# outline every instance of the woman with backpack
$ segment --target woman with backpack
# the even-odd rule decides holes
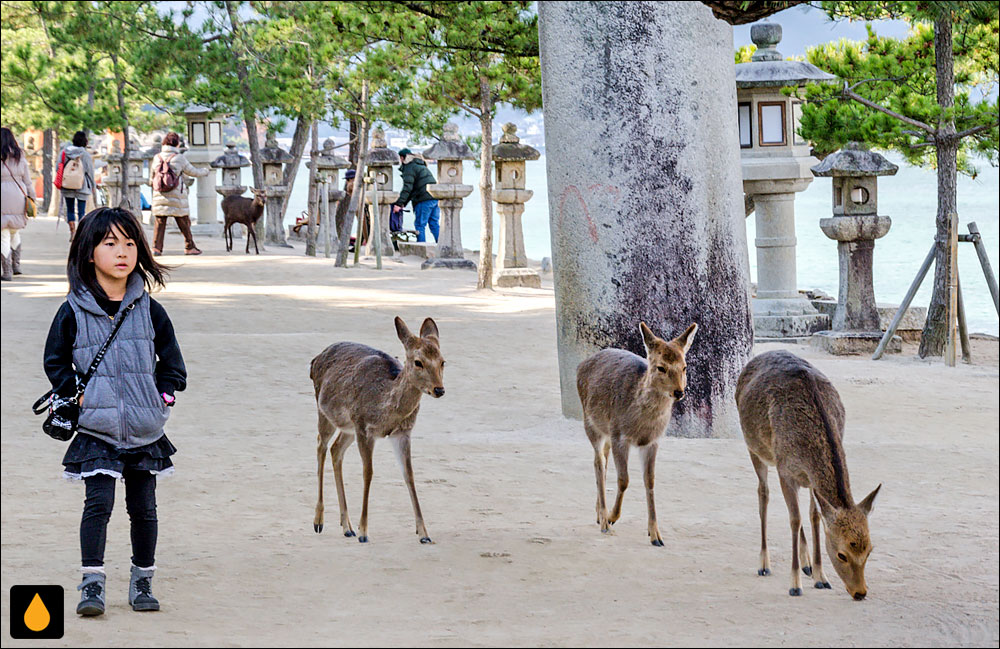
[[[70,232],[70,242],[75,234],[76,222],[83,219],[87,202],[96,188],[94,162],[86,148],[89,139],[84,131],[77,131],[72,138],[72,143],[64,146],[60,152],[56,183],[66,204],[66,217]]]
[[[152,205],[151,212],[155,220],[155,230],[153,246],[153,254],[157,256],[162,254],[166,226],[168,217],[174,217],[181,232],[185,239],[185,255],[200,255],[201,251],[196,247],[191,230],[188,190],[183,178],[183,174],[193,177],[204,177],[213,171],[209,168],[200,169],[191,164],[180,150],[180,136],[174,132],[169,132],[163,139],[160,153],[156,154],[151,163]]]
[[[36,197],[27,162],[10,128],[3,127],[0,131],[0,153],[2,180],[2,224],[0,224],[0,253],[2,257],[0,268],[0,280],[11,281],[14,275],[21,274],[20,262],[21,252],[20,230],[26,227],[29,203],[33,205]]]

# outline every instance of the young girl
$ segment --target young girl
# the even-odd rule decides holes
[[[151,592],[157,531],[155,493],[156,477],[174,470],[170,456],[177,452],[163,432],[175,392],[186,388],[186,369],[170,320],[162,306],[150,298],[147,289],[155,285],[163,286],[167,268],[154,260],[139,223],[129,211],[116,208],[98,208],[81,220],[71,245],[67,265],[70,292],[55,316],[46,341],[44,367],[55,392],[66,398],[76,394],[77,384],[110,334],[113,324],[126,318],[81,397],[78,430],[63,459],[64,476],[86,482],[86,496],[80,529],[83,580],[78,589],[83,592],[76,612],[82,615],[101,615],[105,609],[104,555],[107,525],[112,511],[116,479],[124,480],[127,510],[131,521],[132,562],[128,601],[135,611],[158,610],[160,605]]]

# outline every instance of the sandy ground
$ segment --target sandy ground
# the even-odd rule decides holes
[[[830,358],[803,347],[788,347],[818,365],[837,385],[849,413],[845,447],[856,498],[884,483],[871,523],[875,549],[868,565],[869,598],[853,602],[831,569],[832,590],[787,597],[790,538],[787,515],[773,471],[770,528],[773,577],[757,577],[758,533],[756,481],[742,440],[664,440],[658,459],[657,500],[665,548],[648,545],[639,463],[634,458],[624,513],[612,535],[601,535],[595,522],[592,452],[579,423],[560,417],[551,275],[541,289],[477,293],[472,272],[419,271],[415,261],[343,270],[295,251],[269,250],[259,257],[224,253],[221,240],[203,239],[204,257],[179,257],[180,236],[168,235],[166,262],[178,265],[167,290],[156,296],[170,311],[191,377],[168,425],[178,472],[158,484],[160,529],[155,589],[164,609],[151,615],[127,608],[129,540],[121,488],[108,534],[109,607],[101,619],[77,619],[75,610],[82,486],[60,480],[62,445],[43,435],[27,406],[48,387],[40,364],[44,335],[64,293],[65,227],[41,218],[24,233],[25,275],[2,287],[2,635],[5,647],[31,644],[9,639],[9,586],[16,584],[62,584],[66,590],[66,635],[56,646],[594,645],[993,645],[998,645],[998,355],[996,342],[976,341],[976,364],[951,369],[907,355],[879,361]],[[376,447],[369,545],[339,534],[332,471],[327,471],[327,531],[311,530],[316,488],[315,406],[307,368],[312,357],[331,342],[355,339],[400,354],[391,319],[399,313],[415,328],[426,315],[438,320],[447,364],[444,399],[425,400],[414,432],[413,452],[419,495],[434,546],[421,546],[414,534],[410,503],[388,443]],[[345,461],[348,501],[355,524],[360,512],[360,460],[352,448]]]

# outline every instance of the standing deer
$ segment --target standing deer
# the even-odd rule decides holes
[[[245,252],[249,255],[249,245],[251,236],[255,247],[255,253],[259,255],[255,226],[256,222],[261,218],[265,204],[265,190],[251,188],[253,198],[244,197],[230,194],[223,199],[221,206],[224,216],[224,232],[227,252],[231,251],[233,246],[233,239],[231,231],[232,226],[238,224],[246,225],[248,231]]]
[[[620,516],[624,493],[629,483],[627,464],[630,446],[638,446],[643,463],[648,513],[648,533],[652,545],[660,547],[664,545],[657,523],[654,502],[654,483],[655,463],[658,441],[669,423],[674,402],[683,399],[686,388],[686,356],[699,326],[692,324],[676,339],[669,341],[656,337],[644,322],[639,324],[647,355],[646,359],[625,350],[604,349],[582,362],[577,369],[577,388],[583,407],[584,428],[595,452],[594,464],[597,486],[597,520],[602,532],[607,533]],[[605,484],[609,451],[613,451],[618,481],[618,493],[612,513],[608,514],[605,498]]]
[[[341,524],[345,538],[355,536],[348,514],[342,471],[343,455],[356,436],[363,466],[363,501],[358,536],[360,543],[368,542],[368,498],[373,473],[372,462],[373,447],[377,439],[387,437],[392,441],[410,495],[416,521],[416,531],[421,543],[432,543],[425,526],[416,493],[410,453],[410,437],[423,393],[438,398],[444,395],[443,370],[445,362],[440,353],[439,330],[431,318],[424,319],[419,336],[414,336],[401,318],[395,317],[395,329],[405,351],[405,363],[401,363],[387,353],[358,343],[342,342],[331,345],[311,361],[310,376],[314,384],[318,413],[318,497],[314,520],[314,531],[322,533],[324,518],[323,481],[325,458],[331,438],[330,454],[336,480]]]
[[[820,513],[824,521],[826,548],[833,566],[854,599],[863,600],[868,592],[863,571],[872,548],[867,521],[881,484],[858,504],[852,498],[842,438],[845,419],[845,411],[836,389],[822,373],[806,361],[786,351],[772,351],[753,358],[743,370],[738,380],[736,398],[743,433],[759,483],[758,492],[761,529],[760,576],[771,574],[766,534],[766,515],[768,500],[768,466],[775,466],[789,513],[792,538],[791,596],[802,595],[799,571],[814,578],[816,589],[831,589],[823,573],[820,548]],[[811,563],[799,510],[798,491],[801,486],[810,490],[810,518],[813,541],[813,553]]]

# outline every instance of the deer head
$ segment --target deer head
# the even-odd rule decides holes
[[[421,326],[419,336],[413,335],[401,318],[397,316],[395,322],[397,334],[405,349],[406,359],[403,370],[404,376],[422,392],[437,398],[443,396],[445,392],[443,385],[443,369],[445,362],[440,352],[439,333],[436,323],[430,318],[426,318]]]
[[[863,600],[867,594],[867,588],[864,572],[867,560],[872,550],[872,545],[869,532],[868,517],[873,508],[874,501],[881,487],[881,483],[861,502],[849,507],[839,508],[826,500],[817,492],[812,492],[816,495],[825,523],[825,544],[830,560],[850,595],[856,600]]]
[[[641,321],[640,326],[648,362],[647,384],[659,394],[671,396],[675,400],[683,399],[686,388],[686,354],[692,343],[698,328],[697,324],[693,323],[679,336],[673,340],[667,341],[656,336],[645,323]]]

